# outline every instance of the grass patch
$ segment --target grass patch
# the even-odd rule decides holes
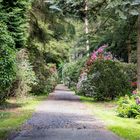
[[[81,96],[81,100],[91,109],[92,109],[93,113],[94,114],[98,117],[104,121],[108,129],[112,131],[121,137],[127,140],[140,140],[140,119],[136,119],[124,118],[118,117],[116,113],[116,102],[93,102],[95,101],[91,98],[89,98]]]
[[[19,128],[25,121],[31,117],[36,107],[40,102],[46,98],[47,98],[47,95],[40,95],[42,96],[37,96],[29,97],[22,99],[15,99],[15,98],[7,100],[8,101],[4,104],[0,106],[0,140],[4,140],[8,136],[10,132]]]

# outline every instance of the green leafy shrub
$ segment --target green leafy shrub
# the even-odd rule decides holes
[[[47,65],[46,61],[45,61],[43,53],[39,50],[37,49],[42,46],[37,46],[41,44],[31,44],[33,45],[31,49],[29,47],[30,56],[29,54],[30,58],[30,62],[31,61],[33,65],[33,69],[35,73],[37,80],[37,84],[33,86],[32,91],[33,93],[38,94],[47,93],[51,92],[54,88],[56,86],[58,77],[57,78],[57,73],[56,66],[52,64],[49,64]]]
[[[0,52],[0,102],[3,101],[11,95],[11,90],[15,82],[16,76],[19,71],[16,71],[17,67],[16,60],[16,49],[14,48],[25,47],[27,40],[28,36],[27,27],[28,20],[27,22],[28,16],[27,11],[31,2],[25,0],[21,1],[5,1],[3,0],[1,1],[0,2],[0,47],[1,47]]]
[[[122,72],[120,67],[118,66],[117,62],[116,62],[109,60],[96,60],[90,67],[87,78],[87,81],[83,81],[82,84],[80,91],[80,93],[85,95],[92,96],[94,99],[99,100],[111,100],[119,96],[122,96],[126,94],[130,89],[130,88],[127,75]],[[84,88],[87,87],[89,88]]]
[[[58,80],[58,75],[56,67],[56,65],[54,64],[49,63],[49,65],[48,63],[46,69],[48,73],[46,87],[45,85],[45,90],[49,93],[53,91],[57,84]]]
[[[38,48],[40,47],[35,44],[32,44],[31,48],[29,48],[29,53],[30,53],[29,57],[31,62],[32,62],[33,66],[33,69],[35,73],[37,80],[37,85],[33,86],[32,91],[32,92],[36,94],[40,94],[43,93],[47,82],[48,71],[46,69],[45,60],[44,62],[43,55],[37,48]]]
[[[118,62],[118,65],[123,73],[126,75],[127,75],[129,83],[130,83],[131,87],[131,92],[137,88],[137,68],[136,64],[132,63],[126,63]]]
[[[11,95],[14,96],[19,96],[24,97],[22,96],[27,96],[31,90],[33,86],[37,84],[37,81],[36,76],[33,70],[31,63],[29,62],[28,51],[27,49],[21,49],[18,53],[17,51],[16,61],[17,63],[16,64],[17,66],[16,79],[13,84],[13,87],[11,89]]]
[[[48,77],[46,86],[45,87],[45,91],[48,93],[52,92],[56,86],[57,85],[57,81],[58,77],[57,73],[53,73]]]
[[[91,54],[91,56],[87,59],[86,64],[84,68],[84,70],[81,74],[77,85],[78,93],[83,95],[92,97],[97,100],[112,100],[117,97],[122,96],[123,96],[127,93],[129,94],[134,87],[132,88],[131,86],[135,84],[136,76],[136,65],[134,64],[128,64],[117,61],[114,61],[113,58],[112,54],[110,52],[106,52],[105,50],[108,46],[107,45],[103,45]]]
[[[76,85],[77,85],[80,74],[85,63],[85,58],[79,60],[78,61],[65,64],[62,72],[63,74],[62,73],[63,80],[65,84],[66,85],[70,87],[76,87]]]
[[[125,97],[121,97],[118,102],[118,105],[117,112],[120,117],[131,118],[140,118],[140,103],[139,105],[136,101],[136,96],[130,96],[132,97],[126,96]]]
[[[117,64],[120,68],[122,72],[128,76],[128,80],[131,82],[135,82],[137,79],[136,75],[137,77],[137,68],[136,64],[130,63],[126,63],[118,62]]]
[[[131,53],[131,62],[136,64],[137,62],[137,50],[132,50]]]
[[[15,78],[16,72],[15,57],[14,42],[11,36],[10,37],[8,30],[7,32],[7,28],[6,25],[0,22],[0,48],[1,46],[0,53],[0,102],[4,101],[8,96],[8,92],[7,92],[11,86],[13,81]]]

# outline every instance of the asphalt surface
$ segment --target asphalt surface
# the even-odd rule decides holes
[[[105,129],[104,123],[100,120],[93,116],[92,112],[86,106],[86,105],[81,102],[78,96],[74,95],[74,92],[71,91],[66,87],[62,85],[58,85],[53,93],[50,94],[47,100],[42,102],[37,108],[31,119],[26,122],[22,127],[21,131],[14,136],[11,140],[120,140],[120,138],[113,133]]]

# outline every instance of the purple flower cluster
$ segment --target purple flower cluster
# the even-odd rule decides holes
[[[140,105],[140,95],[138,90],[137,89],[132,92],[132,93],[135,98],[136,104]]]
[[[136,104],[140,105],[140,97],[136,97]]]
[[[135,90],[131,93],[134,95],[138,94],[137,93],[137,90]]]
[[[94,51],[91,55],[91,59],[94,60],[98,59],[100,55],[101,56],[102,54],[102,58],[105,60],[111,60],[112,59],[112,55],[111,52],[105,52],[105,49],[109,46],[106,45],[104,45],[99,48],[97,49],[99,50]]]

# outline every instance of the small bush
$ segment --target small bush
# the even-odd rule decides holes
[[[33,86],[37,84],[37,81],[36,76],[33,70],[31,63],[29,62],[28,51],[27,49],[21,49],[18,53],[17,51],[16,62],[17,66],[16,79],[11,90],[11,95],[14,96],[27,96],[31,90]]]
[[[79,77],[81,72],[83,68],[85,63],[85,59],[84,58],[79,60],[78,61],[69,63],[64,65],[63,72],[62,70],[63,75],[62,73],[63,80],[65,84],[66,85],[70,87],[71,87],[75,88],[78,82]]]
[[[35,93],[37,95],[39,94],[46,93],[48,94],[49,93],[54,89],[57,83],[58,78],[57,75],[56,65],[50,64],[46,64],[46,61],[45,61],[43,53],[41,52],[36,48],[33,48],[29,50],[30,52],[30,61],[31,61],[33,65],[33,69],[35,73],[37,79],[37,83],[34,87],[33,85],[32,92]],[[35,46],[33,47],[37,47],[39,46]]]
[[[112,100],[117,97],[125,95],[130,89],[130,85],[129,84],[127,75],[122,72],[120,67],[118,66],[117,62],[116,62],[109,60],[96,60],[90,67],[88,74],[87,81],[83,81],[81,88],[80,94],[81,93],[82,94],[91,96],[97,100],[101,100],[99,101],[106,100]]]
[[[120,68],[122,72],[128,76],[128,78],[129,82],[135,82],[137,79],[137,68],[136,64],[130,63],[126,63],[118,62],[117,64]]]
[[[47,80],[47,83],[45,87],[45,91],[48,93],[52,92],[56,86],[57,85],[57,81],[58,77],[57,73],[52,73]]]
[[[136,102],[136,98],[140,98],[140,97],[130,96],[132,97],[126,96],[125,97],[121,97],[118,102],[118,105],[117,112],[120,117],[129,118],[140,118],[140,105]]]
[[[48,91],[46,91],[47,80],[49,76],[49,71],[48,73],[47,67],[45,61],[43,57],[43,54],[36,48],[40,46],[32,46],[35,48],[30,49],[29,47],[29,53],[30,53],[29,57],[31,62],[32,62],[33,68],[33,72],[34,70],[37,80],[37,84],[33,86],[32,91],[34,93],[38,95],[39,94],[41,94]],[[34,45],[33,43],[32,45]]]
[[[50,70],[49,67],[45,65],[46,66],[41,65],[43,66],[38,69],[40,71],[35,71],[36,75],[37,75],[37,79],[38,79],[37,85],[36,85],[32,88],[32,92],[38,95],[38,94],[47,93],[47,94],[53,91],[53,90],[57,84],[57,78],[58,80],[57,72],[53,72],[53,74]]]

